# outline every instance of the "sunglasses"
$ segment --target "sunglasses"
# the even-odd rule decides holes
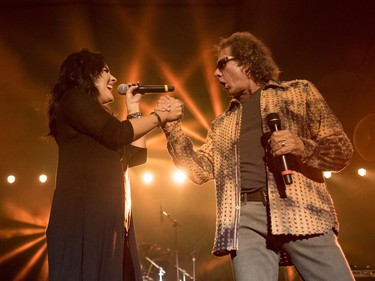
[[[217,60],[216,69],[218,69],[221,73],[224,70],[228,62],[232,60],[235,60],[236,58],[232,56],[228,56],[223,58],[218,61]]]

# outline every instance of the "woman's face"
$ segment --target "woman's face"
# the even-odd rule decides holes
[[[109,67],[107,65],[102,69],[101,73],[95,82],[95,85],[99,92],[98,101],[103,105],[113,102],[114,98],[113,93],[112,95],[113,85],[117,80],[114,76],[113,77],[110,73]]]

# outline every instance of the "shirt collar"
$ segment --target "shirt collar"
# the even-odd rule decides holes
[[[281,81],[271,80],[269,80],[265,85],[261,87],[261,91],[266,90],[269,88],[281,88],[285,89],[286,87],[287,86],[283,85]],[[227,112],[232,110],[236,107],[240,105],[240,101],[238,99],[234,98],[230,101],[230,104],[227,110],[225,111]]]

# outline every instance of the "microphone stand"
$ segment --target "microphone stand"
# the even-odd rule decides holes
[[[160,266],[155,263],[155,262],[150,259],[151,258],[146,257],[147,260],[153,265],[157,268],[159,269],[159,281],[162,281],[162,277],[165,273],[164,269]]]
[[[195,256],[195,252],[193,252],[192,257],[193,271],[193,279],[192,277],[193,281],[196,281],[195,270],[196,272],[195,267],[196,258]]]
[[[175,265],[177,269],[176,271],[177,281],[180,281],[179,276],[179,272],[180,270],[179,265],[178,248],[178,234],[177,227],[179,227],[180,226],[176,219],[175,219],[168,213],[164,211],[162,211],[162,214],[168,217],[169,219],[172,223],[172,225],[175,229],[175,249],[176,265]]]
[[[182,271],[181,272],[183,276],[183,277],[182,281],[186,281],[186,277],[187,277],[192,280],[194,279],[193,277],[186,272],[187,271],[179,267],[177,267],[178,271]]]

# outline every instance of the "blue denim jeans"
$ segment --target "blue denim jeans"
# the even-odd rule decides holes
[[[267,212],[265,207],[262,202],[248,202],[241,205],[241,210],[239,236],[239,250],[232,254],[232,264],[236,281],[277,281],[279,272],[278,262],[279,260],[279,248],[287,252],[300,275],[306,281],[353,281],[355,280],[341,248],[333,231],[320,235],[313,235],[304,237],[287,235],[283,236],[277,236],[269,234],[269,228],[267,224]]]

